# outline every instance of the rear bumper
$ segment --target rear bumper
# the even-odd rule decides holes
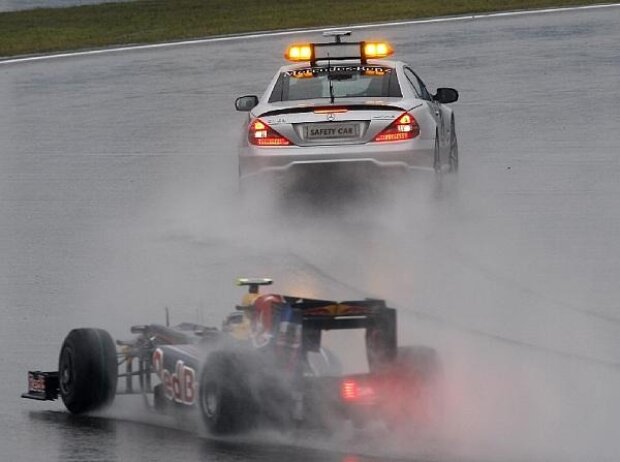
[[[239,155],[239,175],[241,179],[268,174],[279,174],[284,175],[291,171],[299,171],[316,166],[324,166],[328,168],[339,166],[353,169],[360,165],[365,165],[380,169],[421,170],[433,170],[434,162],[434,141],[416,139],[408,141],[381,144],[373,143],[362,145],[353,145],[302,147],[297,146],[261,148],[252,146],[243,147]]]

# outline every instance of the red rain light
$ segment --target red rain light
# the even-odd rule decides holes
[[[365,381],[360,382],[354,379],[349,378],[342,381],[340,391],[341,397],[344,401],[351,402],[359,402],[369,404],[375,401],[375,391],[373,387]]]
[[[341,394],[342,398],[346,401],[353,401],[359,399],[359,389],[357,383],[353,380],[344,380],[341,385]]]

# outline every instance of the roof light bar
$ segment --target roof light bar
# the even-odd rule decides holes
[[[365,64],[368,59],[384,58],[393,54],[395,49],[387,42],[383,41],[341,42],[340,38],[346,34],[338,31],[333,34],[337,38],[337,42],[327,43],[311,43],[293,44],[287,47],[284,55],[287,60],[294,62],[310,62],[313,66],[318,61],[343,60],[349,60],[358,59]]]

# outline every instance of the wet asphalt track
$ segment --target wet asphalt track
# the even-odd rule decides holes
[[[456,108],[461,154],[459,180],[449,179],[439,188],[423,181],[407,198],[365,204],[353,199],[274,212],[267,202],[259,215],[240,208],[236,201],[236,145],[243,116],[231,110],[234,96],[260,92],[281,62],[281,53],[290,36],[124,52],[0,66],[0,307],[1,313],[0,460],[46,461],[205,460],[382,460],[388,457],[451,460],[612,460],[620,451],[615,439],[619,410],[620,316],[618,309],[620,270],[620,181],[619,7],[605,9],[373,29],[355,35],[387,37],[394,43],[399,58],[411,62],[430,87],[455,86],[462,94]],[[162,320],[165,306],[171,308],[173,320],[198,320],[216,326],[240,296],[231,282],[238,275],[274,276],[279,291],[330,297],[382,296],[402,309],[401,343],[425,342],[441,349],[453,388],[449,429],[440,444],[395,443],[380,436],[351,440],[348,435],[289,442],[271,434],[272,445],[205,439],[198,425],[195,431],[173,431],[174,424],[153,420],[124,401],[103,418],[71,418],[58,403],[20,401],[27,368],[54,368],[61,340],[72,326],[99,326],[123,338],[130,324]],[[517,418],[525,405],[531,411]]]

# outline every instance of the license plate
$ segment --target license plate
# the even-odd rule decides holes
[[[323,123],[321,124],[312,124],[304,126],[304,137],[309,140],[320,139],[349,138],[354,138],[359,137],[360,131],[359,123]]]

